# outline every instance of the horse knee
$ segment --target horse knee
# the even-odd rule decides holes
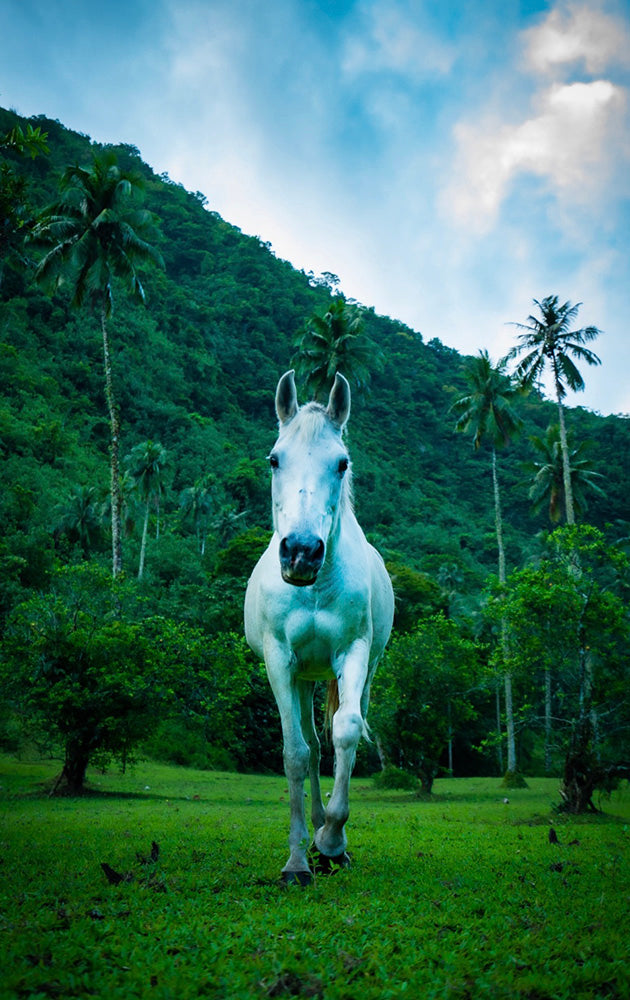
[[[310,756],[310,749],[305,743],[301,745],[284,746],[283,755],[286,776],[295,780],[304,780],[307,776],[309,772]]]
[[[358,744],[364,728],[364,724],[363,719],[360,713],[355,711],[344,711],[340,708],[335,715],[333,721],[333,741],[336,748],[343,749],[350,749],[354,750]]]

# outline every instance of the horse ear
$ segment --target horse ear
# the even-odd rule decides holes
[[[342,431],[347,421],[350,413],[351,394],[349,384],[347,380],[341,373],[337,372],[335,376],[335,380],[331,390],[327,409],[327,413],[333,424]]]
[[[294,377],[294,370],[290,370],[283,375],[280,379],[277,386],[275,399],[276,413],[281,424],[288,422],[296,415],[298,408],[297,396]]]

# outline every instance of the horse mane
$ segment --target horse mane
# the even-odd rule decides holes
[[[281,425],[280,436],[285,440],[295,439],[300,445],[305,446],[323,433],[326,428],[331,428],[338,435],[338,429],[331,420],[324,406],[315,401],[310,401],[299,408],[294,417],[289,421]],[[341,510],[353,510],[352,471],[351,462],[342,483],[341,498]]]

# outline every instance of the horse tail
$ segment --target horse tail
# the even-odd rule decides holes
[[[339,691],[337,679],[333,678],[327,682],[326,698],[325,703],[325,730],[330,733],[332,730],[332,723],[333,717],[339,707],[340,702],[339,697]]]

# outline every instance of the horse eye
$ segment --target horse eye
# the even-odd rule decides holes
[[[279,466],[279,462],[278,457],[274,454],[270,454],[269,459],[270,467],[273,469],[277,469]]]
[[[349,462],[347,457],[344,457],[339,460],[338,467],[338,471],[341,476],[346,472],[348,468]]]

